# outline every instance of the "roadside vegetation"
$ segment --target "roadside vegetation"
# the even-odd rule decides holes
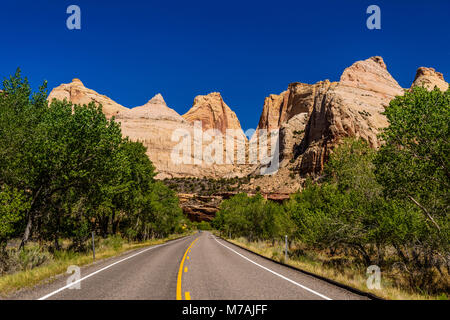
[[[371,264],[381,268],[383,288],[374,293],[385,298],[438,298],[447,299],[450,293],[450,222],[449,215],[450,197],[449,150],[450,90],[442,92],[437,89],[430,92],[423,88],[415,88],[403,96],[395,98],[386,109],[385,113],[390,124],[382,133],[383,145],[378,151],[371,149],[363,140],[347,139],[331,153],[323,176],[316,180],[308,179],[303,189],[282,205],[267,201],[258,195],[250,198],[242,193],[224,202],[212,225],[224,235],[240,239],[241,243],[261,251],[273,259],[285,259],[279,251],[285,234],[290,240],[289,261],[306,269],[352,285],[358,277],[357,287],[365,289],[366,270]]]
[[[36,243],[31,243],[23,250],[12,249],[9,258],[9,265],[13,268],[12,272],[3,275],[0,279],[0,296],[6,296],[20,289],[31,287],[40,283],[52,281],[57,276],[61,274],[65,274],[69,266],[75,265],[80,267],[94,262],[92,252],[79,252],[69,249],[70,241],[67,240],[62,242],[62,246],[61,250],[51,252]],[[161,244],[178,238],[188,234],[188,232],[184,234],[178,234],[171,235],[165,238],[155,239],[151,239],[139,242],[130,242],[118,235],[110,236],[106,238],[96,237],[96,261],[98,261],[119,255],[128,251],[147,246]],[[86,245],[90,246],[92,242],[87,242]]]
[[[172,234],[183,232],[189,225],[178,205],[178,200],[174,192],[162,183],[154,180],[155,169],[145,152],[146,148],[141,144],[122,137],[120,124],[106,118],[102,111],[102,107],[93,103],[81,106],[62,101],[47,102],[46,82],[41,86],[38,92],[32,92],[27,79],[22,77],[19,69],[16,74],[3,82],[3,88],[0,94],[0,275],[29,270],[44,264],[48,261],[58,261],[66,255],[83,256],[89,252],[91,232],[104,239],[117,239],[110,241],[144,242],[150,239],[163,239]]]

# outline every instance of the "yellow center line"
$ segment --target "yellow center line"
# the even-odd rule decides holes
[[[184,269],[185,274],[187,271],[188,273],[188,268],[186,266]]]
[[[190,293],[191,292],[185,292],[185,300],[191,300]]]
[[[178,300],[182,300],[182,291],[181,287],[182,281],[183,268],[184,262],[186,258],[188,252],[194,244],[198,239],[197,237],[189,246],[186,251],[181,261],[179,269],[177,281],[176,298]],[[191,300],[190,299],[190,296],[189,292],[186,292],[186,294],[186,300]],[[188,296],[189,298],[189,299],[187,299]]]

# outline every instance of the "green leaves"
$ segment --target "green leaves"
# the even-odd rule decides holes
[[[385,142],[375,158],[377,180],[383,186],[387,196],[410,201],[423,211],[431,225],[439,229],[448,227],[448,210],[450,203],[450,159],[449,155],[450,147],[450,133],[449,129],[450,115],[450,91],[442,92],[436,88],[431,92],[421,87],[415,87],[411,92],[407,92],[404,96],[395,98],[386,109],[385,113],[389,121],[389,126],[383,131],[382,136]]]
[[[279,237],[289,232],[289,219],[281,205],[264,199],[260,194],[250,197],[242,193],[223,201],[213,223],[214,227],[227,233],[231,232],[232,236],[243,236],[253,240],[258,239],[271,239]]]
[[[20,192],[7,186],[2,187],[4,188],[0,188],[0,249],[7,244],[6,243],[10,236],[16,235],[16,228],[17,224],[24,216],[24,212],[29,208],[29,204],[25,196]]]
[[[60,237],[70,237],[78,247],[93,230],[105,236],[112,233],[127,233],[130,228],[137,228],[133,234],[138,238],[144,238],[151,234],[164,236],[176,229],[181,219],[181,211],[174,193],[164,186],[154,181],[155,169],[145,152],[146,148],[140,143],[123,138],[119,124],[105,117],[100,106],[93,103],[81,106],[65,101],[55,100],[48,104],[46,82],[33,94],[26,78],[22,78],[19,69],[16,75],[3,82],[4,92],[0,96],[0,186],[5,186],[1,191],[4,198],[14,190],[24,202],[23,206],[13,201],[1,214],[4,224],[2,231],[5,237],[23,232],[25,242],[31,230],[38,239],[54,240]]]

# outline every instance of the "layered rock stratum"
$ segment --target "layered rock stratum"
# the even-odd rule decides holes
[[[224,101],[220,93],[216,92],[213,92],[207,95],[200,95],[195,97],[193,105],[191,109],[187,113],[183,115],[184,119],[193,124],[197,121],[201,121],[203,130],[216,129],[225,134],[227,129],[238,130],[242,131],[240,123],[236,115]]]
[[[430,90],[431,90],[436,86],[442,91],[446,91],[450,85],[444,80],[443,74],[434,70],[436,69],[433,68],[421,67],[417,70],[415,78],[413,82],[412,87],[417,86],[423,86]]]

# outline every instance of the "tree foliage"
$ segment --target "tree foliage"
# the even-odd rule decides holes
[[[246,194],[242,193],[223,201],[213,223],[215,228],[233,236],[244,236],[251,240],[258,240],[271,239],[282,236],[289,231],[289,218],[281,205],[265,199],[259,194],[250,197]]]
[[[385,143],[378,153],[376,160],[377,168],[376,172],[378,180],[389,197],[408,200],[422,210],[431,225],[447,233],[449,220],[448,211],[450,203],[450,158],[449,154],[450,146],[450,133],[449,129],[450,113],[450,90],[443,92],[436,88],[430,92],[422,87],[415,87],[412,91],[394,99],[386,109],[385,113],[389,121],[389,125],[382,134]]]
[[[69,102],[56,100],[48,103],[45,83],[36,94],[32,92],[26,78],[22,78],[19,69],[15,75],[4,81],[0,101],[0,200],[9,204],[1,210],[0,218],[9,221],[1,235],[3,243],[12,235],[22,234],[24,245],[31,236],[37,239],[54,241],[56,248],[60,237],[72,238],[75,246],[80,247],[92,230],[104,236],[120,233],[134,239],[144,239],[151,236],[160,237],[176,230],[183,219],[175,194],[165,186],[155,181],[155,169],[146,153],[146,149],[140,142],[132,142],[122,136],[120,125],[112,119],[107,119],[98,105],[73,105]],[[16,200],[10,202],[9,196]]]

